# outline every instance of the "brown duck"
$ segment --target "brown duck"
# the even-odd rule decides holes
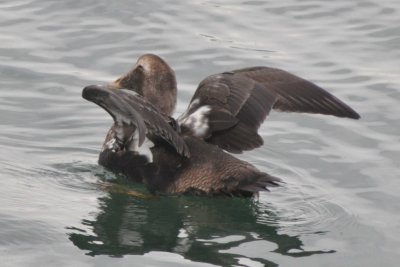
[[[82,97],[95,103],[107,111],[112,117],[114,122],[106,137],[99,158],[99,164],[116,173],[121,173],[135,181],[144,183],[151,192],[161,194],[177,194],[190,193],[204,195],[252,196],[262,190],[266,190],[270,186],[276,186],[280,179],[260,171],[249,163],[238,159],[231,154],[253,149],[263,145],[263,140],[257,132],[258,128],[272,109],[282,111],[316,113],[356,119],[361,118],[354,110],[332,95],[315,84],[280,69],[265,67],[251,67],[209,76],[200,83],[186,111],[176,120],[171,117],[176,104],[177,86],[174,72],[164,60],[152,53],[141,56],[131,71],[106,86],[93,85],[83,88]]]

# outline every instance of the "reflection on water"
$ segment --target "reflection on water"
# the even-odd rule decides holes
[[[388,0],[287,0],[283,1],[223,0],[168,1],[90,0],[1,0],[0,6],[0,258],[5,266],[127,266],[151,266],[208,265],[202,263],[283,266],[398,266],[400,255],[400,193],[400,106],[399,73],[400,51],[400,1]],[[110,81],[131,67],[139,55],[149,52],[159,54],[169,62],[176,72],[179,85],[177,115],[184,110],[199,81],[209,74],[250,66],[263,65],[285,69],[318,83],[356,109],[362,116],[362,120],[355,121],[319,116],[273,113],[259,129],[266,146],[240,156],[265,172],[284,178],[286,184],[270,193],[261,193],[259,201],[183,197],[145,200],[103,191],[97,181],[116,179],[96,164],[97,153],[112,120],[101,110],[80,98],[83,85]]]
[[[99,255],[122,256],[128,254],[136,254],[141,255],[153,251],[163,251],[176,253],[196,262],[205,262],[225,266],[231,266],[238,263],[239,255],[229,252],[229,249],[255,241],[263,241],[264,253],[254,260],[269,266],[278,266],[265,258],[268,252],[273,252],[292,257],[300,257],[318,254],[336,252],[332,250],[305,250],[299,236],[279,233],[279,225],[273,223],[281,219],[267,206],[260,206],[257,200],[233,198],[214,198],[183,196],[177,197],[162,197],[158,199],[146,200],[136,198],[120,193],[109,193],[106,197],[99,198],[99,210],[94,220],[82,220],[82,226],[69,226],[69,239],[78,247],[91,256]],[[272,223],[265,222],[262,218],[267,216]]]

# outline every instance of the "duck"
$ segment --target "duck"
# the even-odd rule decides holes
[[[104,109],[114,120],[106,136],[99,156],[98,163],[112,172],[126,176],[129,180],[144,184],[151,193],[159,195],[176,195],[189,194],[210,196],[252,197],[281,184],[282,179],[261,171],[251,164],[233,155],[263,146],[263,139],[258,132],[259,127],[271,111],[296,112],[330,115],[343,118],[359,119],[360,115],[348,105],[314,83],[281,69],[262,66],[250,67],[219,73],[207,77],[200,82],[186,110],[176,119],[172,116],[177,102],[177,84],[175,72],[160,56],[153,54],[145,54],[140,56],[131,70],[110,83],[99,85],[90,85],[83,88],[82,97]]]

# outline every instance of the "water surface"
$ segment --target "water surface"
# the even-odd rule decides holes
[[[400,255],[400,88],[400,2],[388,0],[324,1],[320,0],[252,1],[141,1],[5,0],[0,3],[0,254],[3,266],[397,266]],[[258,200],[185,197],[169,197],[143,199],[105,190],[102,185],[105,181],[117,183],[145,193],[145,188],[126,182],[124,178],[115,176],[97,165],[97,155],[111,120],[103,110],[81,98],[81,89],[88,84],[109,82],[132,67],[138,56],[149,52],[161,55],[176,70],[179,86],[177,115],[184,110],[200,80],[210,74],[242,67],[263,65],[281,68],[316,82],[357,110],[363,118],[359,121],[316,115],[273,113],[260,129],[266,146],[240,156],[264,171],[285,179],[283,186],[261,194]]]

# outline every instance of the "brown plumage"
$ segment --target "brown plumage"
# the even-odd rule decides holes
[[[312,83],[282,70],[265,67],[252,67],[214,75],[208,77],[201,82],[191,101],[199,100],[199,106],[211,105],[213,111],[210,115],[210,131],[202,137],[209,142],[215,144],[232,153],[240,153],[244,150],[251,150],[262,145],[263,141],[256,131],[272,109],[281,111],[315,113],[358,119],[359,115],[347,105],[323,89]],[[232,121],[233,126],[221,127],[221,119],[214,123],[213,115],[225,113],[224,122]],[[185,116],[193,113],[189,110]],[[177,120],[184,120],[182,117]]]
[[[268,187],[277,185],[280,179],[259,171],[249,163],[238,159],[224,151],[238,153],[261,146],[264,142],[257,132],[259,127],[271,110],[316,113],[356,119],[360,117],[354,110],[332,95],[315,84],[282,70],[265,67],[252,67],[209,76],[200,83],[187,109],[176,121],[171,117],[176,101],[176,81],[174,72],[165,61],[155,55],[147,54],[140,57],[132,70],[107,86],[89,86],[84,88],[82,96],[104,108],[114,118],[114,124],[107,135],[98,163],[117,173],[123,173],[135,181],[144,183],[153,193],[178,194],[189,193],[207,195],[251,196]],[[140,150],[150,143],[145,152]]]

